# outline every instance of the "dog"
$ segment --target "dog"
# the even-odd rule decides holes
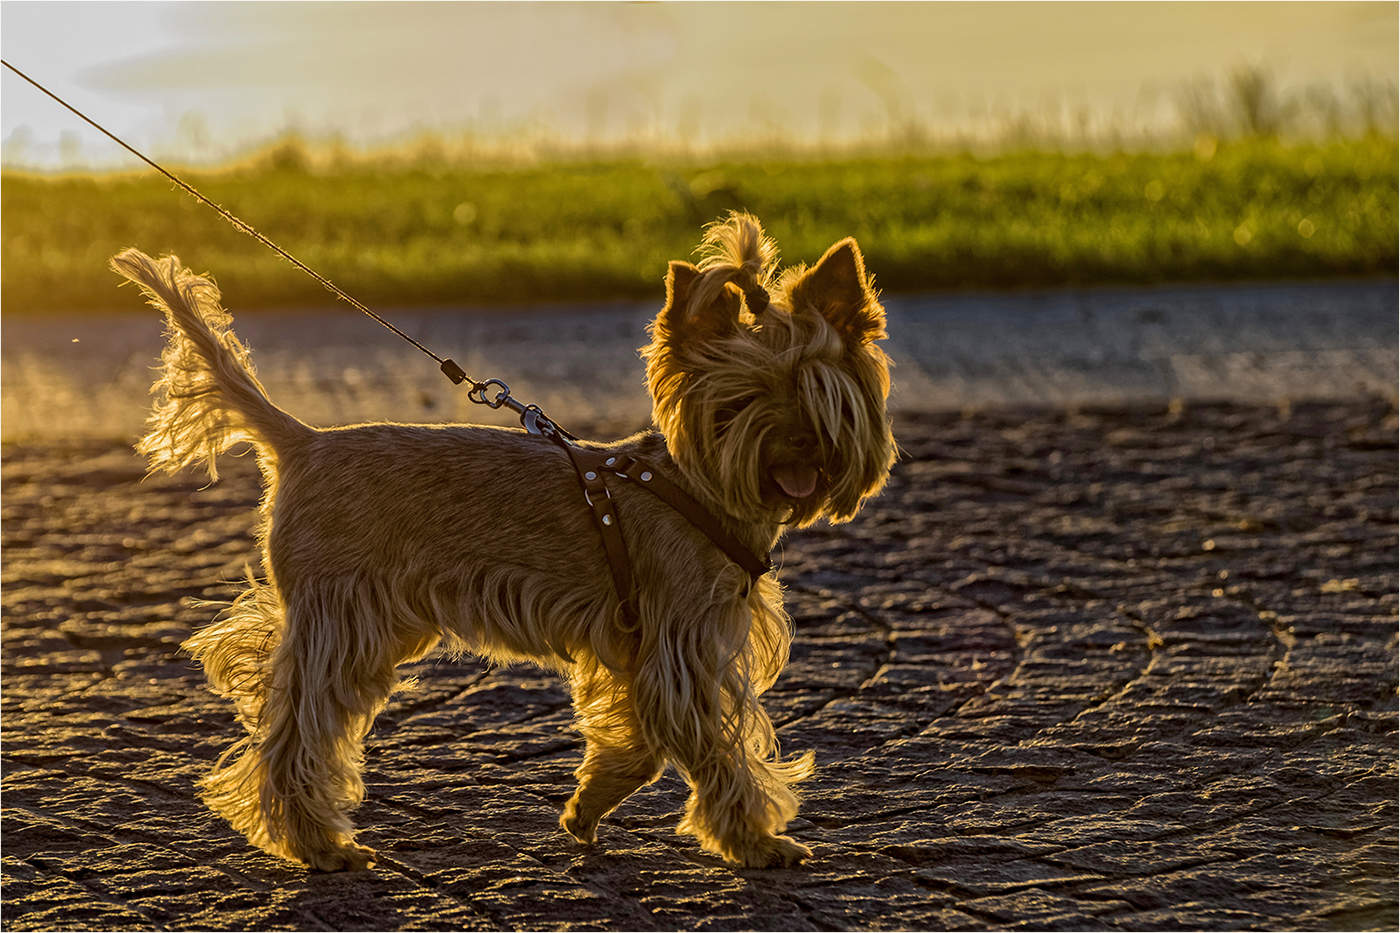
[[[265,486],[259,531],[264,574],[184,644],[218,694],[231,700],[245,734],[224,753],[200,787],[204,801],[258,848],[319,871],[360,870],[374,864],[375,850],[356,842],[349,813],[363,800],[363,738],[399,682],[397,667],[440,647],[504,663],[527,661],[556,670],[566,679],[586,749],[560,823],[576,841],[591,844],[600,819],[674,763],[691,788],[679,829],[730,863],[747,867],[790,866],[811,855],[809,848],[781,834],[799,807],[793,786],[813,772],[813,753],[784,758],[759,698],[787,664],[792,628],[774,572],[752,578],[689,519],[635,483],[613,482],[609,493],[625,543],[635,591],[619,594],[567,450],[523,430],[481,426],[380,423],[314,429],[269,401],[212,280],[189,272],[174,255],[157,260],[130,248],[110,260],[165,316],[168,334],[147,432],[137,446],[155,473],[203,463],[216,481],[216,455],[245,441],[255,449]],[[642,349],[655,429],[609,444],[579,443],[579,449],[639,457],[704,507],[728,533],[756,554],[767,554],[786,527],[849,520],[885,483],[896,454],[887,409],[889,359],[876,343],[885,337],[885,313],[855,240],[838,241],[814,266],[778,270],[777,247],[750,215],[734,214],[705,228],[699,263],[670,262],[664,304]]]

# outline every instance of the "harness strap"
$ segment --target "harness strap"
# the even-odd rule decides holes
[[[635,631],[637,620],[630,560],[622,533],[616,507],[596,458],[589,457],[593,452],[562,441],[561,446],[570,457],[583,489],[584,497],[603,541],[605,555],[613,578],[614,587],[621,605],[623,626],[626,631]]]
[[[604,548],[622,610],[624,627],[634,631],[637,623],[632,570],[616,507],[603,477],[609,475],[635,482],[678,512],[711,540],[727,556],[747,572],[753,582],[772,569],[771,559],[756,554],[725,528],[713,514],[649,463],[629,455],[578,447],[560,439],[559,443],[570,457],[583,488],[584,496],[604,543]]]

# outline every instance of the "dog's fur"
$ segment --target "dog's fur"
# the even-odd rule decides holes
[[[203,784],[204,800],[256,846],[322,870],[366,868],[375,852],[355,842],[349,812],[363,799],[362,740],[399,680],[395,669],[440,645],[505,663],[524,659],[558,670],[567,678],[586,749],[561,825],[580,842],[592,842],[599,819],[674,762],[693,788],[680,828],[729,861],[748,866],[792,864],[810,850],[780,833],[798,809],[792,786],[812,772],[812,753],[784,760],[760,698],[787,661],[791,626],[772,572],[755,583],[677,512],[628,482],[612,483],[636,581],[637,627],[624,626],[601,544],[568,457],[550,441],[508,428],[382,424],[312,429],[268,401],[211,280],[192,274],[173,256],[157,260],[129,249],[112,259],[113,270],[140,285],[166,317],[169,337],[148,432],[138,446],[156,472],[204,462],[215,479],[215,455],[241,441],[254,445],[266,485],[260,534],[266,574],[186,643],[216,691],[232,700],[247,734],[226,751]],[[886,412],[889,361],[874,342],[884,336],[884,314],[853,239],[835,244],[815,267],[776,274],[776,249],[751,216],[737,215],[708,228],[701,265],[670,263],[666,302],[643,349],[657,429],[601,447],[647,458],[700,501],[759,555],[770,549],[785,526],[848,519],[883,486],[895,453]],[[772,304],[755,316],[745,310],[740,291],[757,285],[772,291]]]

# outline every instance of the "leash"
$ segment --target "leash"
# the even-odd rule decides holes
[[[635,592],[631,567],[614,500],[603,478],[604,473],[626,480],[633,480],[680,513],[755,580],[772,569],[770,559],[755,554],[719,523],[708,510],[650,465],[630,456],[578,447],[574,436],[548,418],[538,405],[522,403],[511,395],[509,385],[498,379],[472,380],[453,359],[441,357],[279,246],[268,237],[129,144],[2,57],[1,64],[207,206],[240,231],[259,242],[314,279],[328,291],[383,326],[438,363],[442,372],[455,384],[469,383],[468,399],[493,409],[505,407],[518,415],[526,431],[553,441],[566,452],[579,478],[584,497],[600,533],[621,610],[623,628],[635,631],[637,625]],[[768,295],[759,288],[762,304],[766,306]],[[749,302],[758,303],[760,294],[754,295]]]
[[[509,386],[499,379],[473,380],[453,359],[441,357],[291,254],[259,231],[135,148],[6,60],[0,57],[0,63],[31,85],[151,167],[201,203],[212,209],[239,231],[259,242],[308,275],[328,291],[398,336],[438,363],[441,370],[455,385],[469,382],[468,398],[473,402],[494,409],[505,407],[519,415],[523,427],[531,433],[547,437],[559,436],[571,440],[577,439],[548,418],[537,405],[523,403],[511,396]]]

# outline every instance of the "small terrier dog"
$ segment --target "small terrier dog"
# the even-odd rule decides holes
[[[560,825],[580,843],[592,843],[599,820],[674,763],[692,788],[679,829],[728,861],[747,867],[791,865],[811,852],[782,832],[798,808],[792,785],[812,773],[812,754],[780,758],[774,727],[758,700],[787,662],[792,628],[773,572],[754,580],[682,515],[632,483],[617,483],[611,492],[632,565],[636,624],[625,625],[600,539],[568,455],[558,444],[520,430],[481,426],[380,423],[322,429],[308,426],[269,401],[211,281],[185,270],[174,255],[156,260],[130,248],[111,259],[113,271],[141,286],[168,326],[149,430],[137,446],[154,472],[203,463],[216,480],[215,456],[240,441],[254,446],[265,484],[259,535],[265,574],[185,644],[219,694],[232,700],[247,734],[226,751],[201,786],[204,801],[257,847],[321,871],[363,869],[376,853],[355,841],[349,813],[363,798],[363,738],[398,683],[397,667],[442,646],[504,663],[528,660],[566,677],[586,749]],[[884,485],[896,453],[886,409],[889,360],[875,342],[885,336],[885,315],[854,239],[838,241],[815,266],[777,270],[777,248],[751,216],[738,213],[707,228],[698,264],[670,262],[665,303],[642,350],[656,429],[609,444],[580,445],[646,458],[758,555],[768,553],[786,527],[848,520]]]

